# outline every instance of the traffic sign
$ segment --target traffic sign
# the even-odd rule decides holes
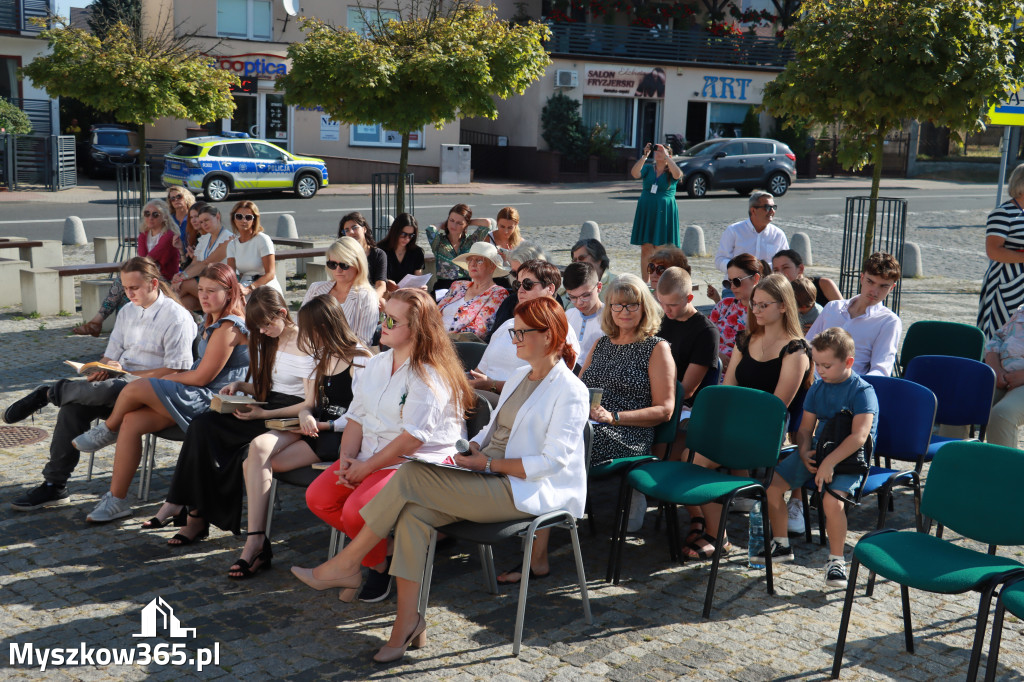
[[[995,125],[1024,125],[1024,98],[1022,98],[1022,92],[1019,90],[1006,99],[991,108],[988,113],[989,123]]]

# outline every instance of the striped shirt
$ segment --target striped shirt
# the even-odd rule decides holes
[[[346,299],[341,305],[349,326],[363,344],[369,347],[373,339],[379,319],[379,307],[377,293],[372,289],[361,287],[352,287]],[[336,282],[332,280],[314,283],[310,285],[302,301],[303,306],[317,296],[330,293]]]
[[[155,303],[145,309],[132,303],[125,306],[118,312],[113,330],[109,338],[104,356],[120,363],[123,368],[129,371],[136,371],[163,368],[187,371],[193,364],[192,345],[197,333],[197,326],[191,314],[180,304],[158,292],[158,297]]]
[[[985,334],[987,338],[992,339],[997,331],[1006,324],[1013,312],[1024,303],[1024,264],[991,261],[983,279],[977,325]],[[995,209],[989,214],[986,227],[986,237],[993,236],[1004,238],[1004,248],[1016,251],[1024,251],[1024,211],[1012,198]]]

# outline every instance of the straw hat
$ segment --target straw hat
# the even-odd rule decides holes
[[[511,271],[505,266],[502,258],[499,254],[497,249],[492,243],[482,241],[476,243],[471,247],[470,251],[453,259],[453,263],[468,271],[468,257],[473,256],[482,257],[491,261],[495,266],[495,270],[492,276],[496,277],[508,274]]]

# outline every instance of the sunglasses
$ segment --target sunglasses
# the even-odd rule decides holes
[[[521,280],[523,281],[516,280],[513,284],[515,290],[517,291],[521,288],[528,292],[532,290],[534,286],[541,285],[541,282],[528,279]]]
[[[639,301],[634,303],[622,304],[611,304],[610,307],[613,312],[621,312],[625,310],[629,312],[634,312],[638,310],[640,306]]]
[[[380,324],[386,329],[391,330],[396,326],[400,326],[402,323],[398,322],[395,318],[390,315],[386,313],[381,313],[379,320]]]
[[[766,212],[776,212],[777,208],[777,204],[766,204],[764,205],[755,206],[754,208],[764,209]]]
[[[508,332],[513,342],[520,343],[524,341],[526,333],[533,332],[542,332],[547,331],[547,328],[526,328],[524,329],[509,329]]]
[[[657,265],[653,263],[649,263],[647,267],[648,274],[655,274],[662,275],[667,270],[669,266]]]
[[[147,218],[154,217],[160,217],[161,214],[157,211],[143,211],[143,216]]]
[[[400,233],[399,237],[402,238],[411,239],[415,238],[416,234],[415,232],[404,232],[404,231]]]
[[[255,214],[248,214],[234,213],[234,220],[240,221],[251,222],[255,220]]]
[[[352,267],[350,264],[340,262],[332,260],[327,260],[326,265],[328,269],[332,270],[341,269],[342,271],[346,271]]]
[[[735,289],[739,288],[744,280],[749,279],[755,276],[754,274],[751,274],[741,278],[737,278],[725,279],[722,282],[723,287]]]
[[[168,200],[172,202],[175,201],[179,200],[183,198],[183,195],[179,194],[173,194],[175,195],[170,195],[168,196]]]

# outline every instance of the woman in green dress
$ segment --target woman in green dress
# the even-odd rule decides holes
[[[640,267],[641,277],[647,278],[647,268],[651,257],[657,245],[668,244],[680,246],[678,211],[675,198],[677,185],[683,173],[671,158],[663,145],[654,145],[654,165],[645,165],[653,146],[648,142],[642,156],[631,169],[632,178],[643,180],[643,186],[636,211],[630,243],[641,247],[641,258]]]

